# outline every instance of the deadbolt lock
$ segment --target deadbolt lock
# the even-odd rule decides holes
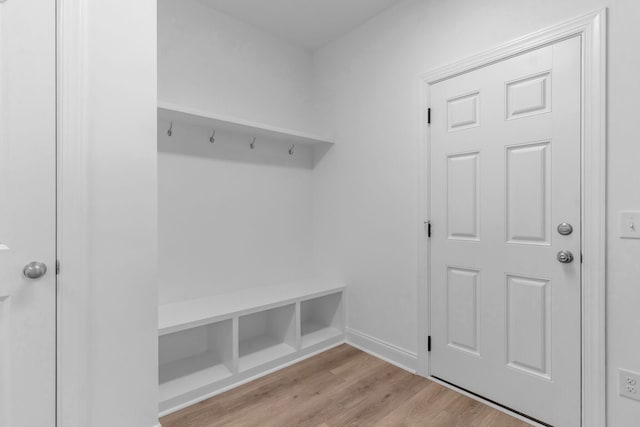
[[[573,228],[571,224],[564,222],[560,224],[559,224],[557,228],[558,233],[562,235],[568,235],[572,234],[573,230]]]

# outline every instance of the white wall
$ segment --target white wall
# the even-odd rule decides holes
[[[249,149],[250,139],[217,132],[215,145],[208,142],[212,129],[189,128],[174,122],[173,137],[166,136],[167,123],[161,123],[159,135],[159,300],[161,304],[258,286],[291,281],[310,276],[312,268],[312,154],[309,148],[297,146],[293,157],[288,154],[289,146],[277,142],[258,140],[254,151]],[[310,127],[311,53],[220,13],[199,0],[159,0],[158,54],[159,98],[163,101],[273,125],[305,130]]]
[[[479,52],[542,28],[605,6],[610,7],[609,58],[608,284],[608,426],[615,427],[637,426],[640,416],[640,403],[618,397],[615,369],[622,366],[640,372],[640,319],[636,309],[640,296],[640,241],[622,241],[616,235],[618,225],[617,212],[623,209],[640,209],[640,170],[637,166],[640,150],[636,135],[637,109],[633,102],[640,97],[640,52],[636,47],[640,34],[636,21],[640,13],[640,2],[633,0],[533,0],[521,1],[499,0],[478,2],[469,0],[406,0],[340,39],[317,51],[314,56],[314,93],[319,113],[328,129],[337,130],[338,143],[316,168],[314,212],[316,216],[314,243],[318,269],[349,281],[349,327],[412,352],[416,352],[417,245],[418,203],[417,198],[420,88],[417,75],[436,67]]]
[[[311,54],[307,51],[232,18],[208,6],[206,0],[158,0],[158,88],[160,100],[197,109],[293,129],[306,129],[310,127]]]
[[[89,225],[89,282],[73,284],[88,288],[88,347],[77,350],[87,354],[88,377],[86,389],[81,389],[75,399],[82,403],[80,410],[87,410],[88,418],[77,427],[151,427],[157,423],[157,269],[156,124],[156,0],[135,1],[87,1],[87,57],[86,112]]]
[[[159,192],[159,298],[161,304],[229,292],[264,285],[287,282],[307,277],[311,275],[312,236],[311,151],[302,147],[296,147],[294,156],[288,156],[288,146],[258,141],[255,150],[249,150],[249,141],[218,133],[215,145],[208,143],[209,129],[181,128],[174,124],[173,136],[169,138],[165,131],[169,123],[160,123],[158,188]]]

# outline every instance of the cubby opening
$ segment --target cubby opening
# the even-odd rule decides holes
[[[222,321],[160,336],[159,341],[159,366],[160,400],[163,401],[231,376],[233,368],[233,336],[232,319]]]
[[[302,347],[305,348],[338,336],[343,335],[344,323],[342,305],[342,293],[337,293],[310,299],[301,302],[300,306],[301,324]]]
[[[261,365],[292,353],[296,351],[295,303],[288,305],[254,313],[239,317],[239,370],[244,371]]]

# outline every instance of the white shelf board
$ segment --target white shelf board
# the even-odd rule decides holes
[[[232,372],[228,367],[221,363],[213,365],[210,363],[212,355],[209,352],[168,363],[160,366],[161,376],[167,375],[173,379],[159,383],[160,401],[165,401],[201,387],[203,387],[232,376]]]
[[[343,331],[337,328],[330,326],[328,326],[313,322],[304,322],[301,327],[302,339],[302,348],[306,348],[313,345],[330,340],[343,335]]]
[[[296,350],[290,345],[270,336],[264,335],[258,337],[242,340],[239,344],[239,368],[240,372],[245,371],[250,369],[275,360],[281,357],[294,353]]]
[[[236,316],[250,313],[288,304],[303,299],[307,299],[343,291],[346,285],[337,282],[320,279],[309,279],[301,281],[271,286],[252,288],[236,292],[159,306],[159,334],[162,335],[216,322]]]
[[[333,138],[321,136],[299,131],[287,129],[269,125],[216,114],[163,102],[159,102],[158,107],[158,117],[167,120],[205,127],[218,130],[231,132],[238,134],[244,134],[261,139],[261,138],[291,143],[297,143],[313,145],[330,145],[334,144]]]

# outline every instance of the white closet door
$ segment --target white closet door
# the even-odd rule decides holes
[[[56,192],[56,94],[55,47],[56,2],[49,0],[9,0],[0,3],[0,427],[53,427],[55,423],[55,355],[56,294],[55,226]],[[27,279],[23,274],[24,266],[37,261],[27,272],[33,279]]]
[[[433,227],[431,269],[432,375],[549,424],[566,427],[580,426],[580,260],[581,234],[580,190],[581,42],[575,37],[435,84],[432,89],[432,108],[431,201]],[[559,233],[557,225],[569,223],[574,231],[567,235]],[[569,252],[573,254],[573,262],[563,262]]]

